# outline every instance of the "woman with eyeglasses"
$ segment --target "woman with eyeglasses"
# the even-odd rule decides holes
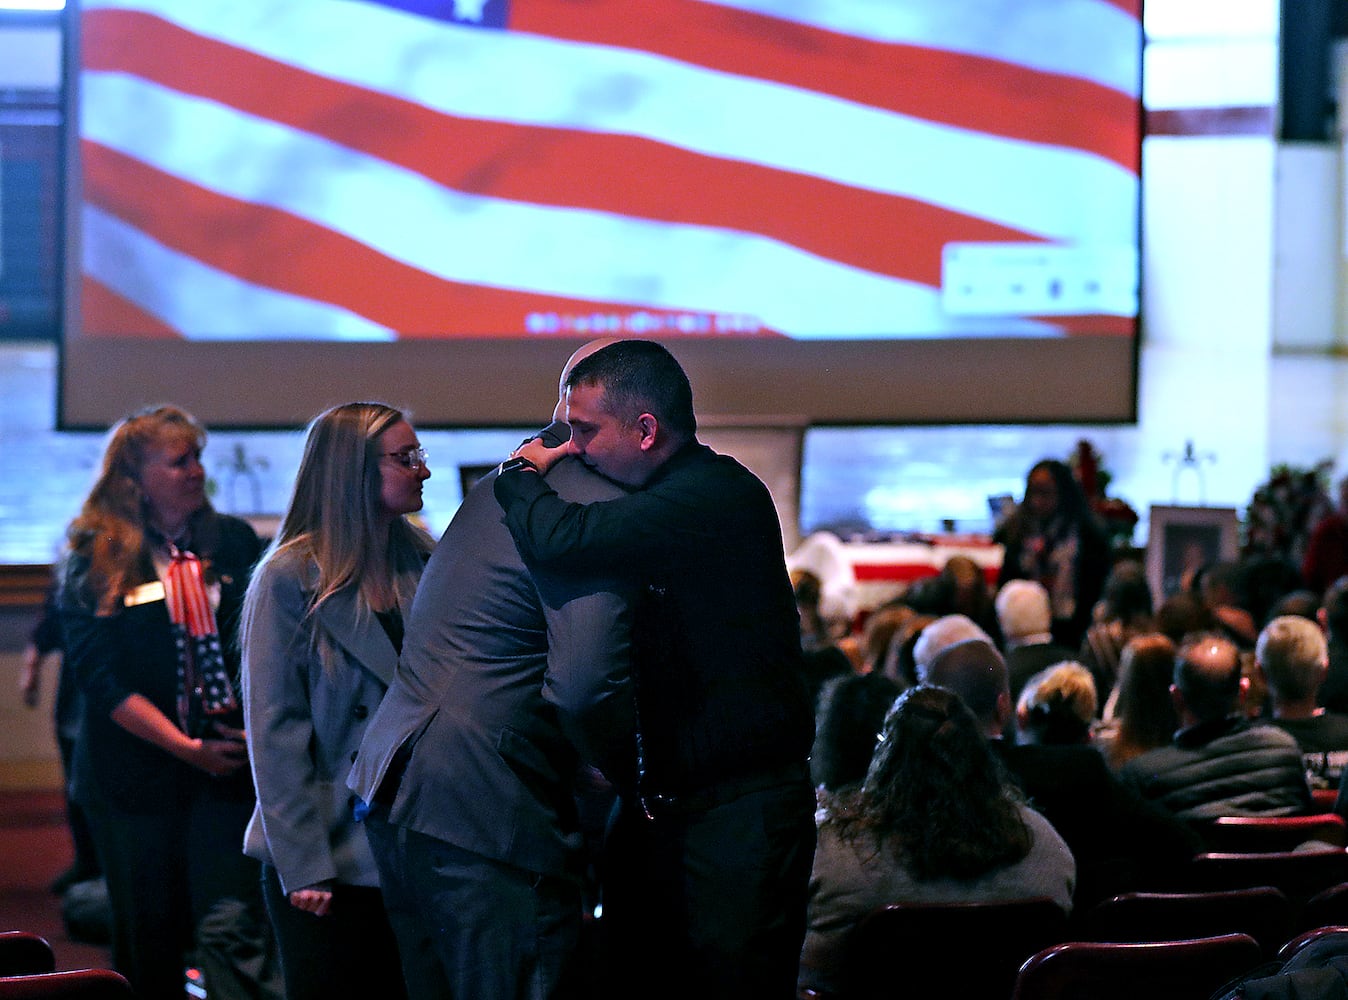
[[[404,618],[433,542],[407,518],[422,507],[422,485],[431,474],[414,430],[401,411],[379,403],[360,402],[336,406],[311,421],[292,495],[278,534],[258,568],[247,596],[242,629],[244,699],[258,803],[245,838],[245,852],[263,862],[264,895],[278,938],[288,1000],[344,995],[394,997],[404,994],[401,967],[364,830],[357,825],[345,780],[366,727],[392,679],[402,643]]]
[[[207,499],[201,456],[207,433],[193,417],[175,406],[159,406],[133,414],[111,430],[96,481],[68,531],[68,552],[62,563],[60,609],[67,669],[72,669],[82,696],[82,728],[73,763],[74,795],[89,819],[111,902],[113,965],[145,1000],[182,1000],[189,959],[203,972],[213,999],[280,996],[271,937],[258,886],[259,866],[238,850],[255,799],[246,761],[235,633],[240,606],[261,542],[245,521],[217,513]]]

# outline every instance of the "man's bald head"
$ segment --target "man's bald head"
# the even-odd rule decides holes
[[[955,692],[972,711],[987,732],[993,726],[998,734],[1009,709],[1009,674],[1003,657],[989,642],[975,637],[950,644],[936,655],[921,676],[923,683],[939,686]]]
[[[1215,633],[1201,633],[1184,641],[1177,650],[1173,679],[1175,689],[1182,699],[1181,712],[1187,711],[1196,721],[1205,722],[1223,718],[1239,708],[1242,674],[1239,650],[1230,639]]]
[[[565,420],[566,412],[566,383],[569,376],[574,367],[586,358],[604,348],[618,342],[619,338],[611,337],[601,337],[590,341],[578,348],[568,359],[561,372],[558,389],[558,402],[554,410],[553,420]]]

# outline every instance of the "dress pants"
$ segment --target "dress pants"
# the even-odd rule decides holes
[[[262,900],[259,863],[241,854],[242,834],[252,808],[251,802],[212,794],[205,777],[173,807],[149,813],[127,811],[102,798],[85,802],[109,893],[112,915],[112,955],[114,968],[127,978],[141,1000],[182,1000],[185,986],[184,969],[190,957],[202,971],[211,1000],[280,1000],[282,988],[275,943]]]
[[[386,807],[377,806],[364,821],[383,887],[385,905],[396,937],[410,1000],[569,1000],[577,996],[577,951],[581,922],[580,880],[528,871],[458,848],[444,841],[388,823]]]
[[[275,867],[263,863],[262,880],[266,907],[276,934],[285,984],[286,1000],[330,1000],[343,996],[392,1000],[405,1000],[406,994],[397,947],[378,887],[336,884],[329,913],[321,917],[294,907],[282,889]]]
[[[707,1000],[794,1000],[815,842],[815,795],[806,779],[751,792],[703,811],[658,815],[651,821],[635,803],[621,802],[609,833],[604,872],[602,934],[607,999],[696,997]]]

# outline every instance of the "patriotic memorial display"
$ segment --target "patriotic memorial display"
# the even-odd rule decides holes
[[[1141,0],[146,0],[81,0],[78,21],[80,332],[85,337],[374,341],[435,337],[641,335],[844,339],[1096,335],[1132,337],[1137,317]]]

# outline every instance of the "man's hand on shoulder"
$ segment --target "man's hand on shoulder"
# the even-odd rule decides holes
[[[509,462],[503,466],[503,471],[508,467],[528,470],[530,466],[541,474],[545,474],[561,457],[574,452],[570,441],[554,448],[549,448],[537,437],[524,443],[512,453]],[[527,464],[514,464],[515,459],[523,459]]]

